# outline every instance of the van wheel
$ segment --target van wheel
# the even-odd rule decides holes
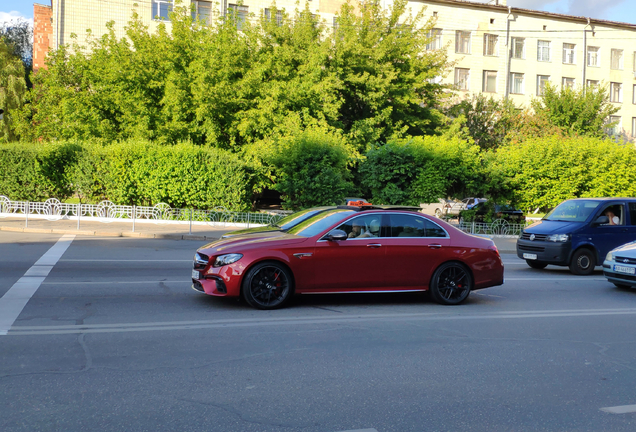
[[[570,272],[576,275],[589,275],[593,273],[595,266],[595,261],[594,254],[590,250],[586,249],[579,249],[573,254],[572,259],[569,265]]]
[[[548,264],[544,262],[532,260],[526,260],[526,261],[528,265],[529,266],[534,269],[544,269]]]

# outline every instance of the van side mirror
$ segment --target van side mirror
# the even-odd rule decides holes
[[[609,224],[609,219],[607,216],[601,215],[603,216],[599,216],[594,222],[595,225]]]
[[[329,241],[342,241],[347,239],[347,234],[344,230],[334,229],[323,238]]]

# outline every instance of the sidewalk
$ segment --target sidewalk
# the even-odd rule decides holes
[[[191,226],[187,223],[177,224],[172,223],[136,222],[134,233],[132,221],[128,220],[124,221],[102,222],[85,219],[80,220],[80,228],[77,230],[77,220],[63,220],[51,221],[44,219],[29,219],[27,228],[25,218],[0,218],[0,232],[5,231],[37,233],[71,234],[91,236],[126,237],[184,240],[211,241],[219,239],[223,234],[233,231],[246,228],[245,224],[228,224],[218,223],[214,226],[206,224],[195,224]],[[500,253],[516,253],[516,238],[509,237],[492,237]]]

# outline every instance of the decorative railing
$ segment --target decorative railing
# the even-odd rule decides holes
[[[146,220],[158,223],[164,223],[173,221],[203,223],[214,225],[220,224],[224,225],[231,224],[266,225],[275,223],[291,212],[284,211],[262,213],[242,212],[230,211],[221,206],[210,210],[171,208],[168,204],[160,203],[153,206],[139,206],[117,205],[109,201],[103,201],[98,204],[75,204],[63,203],[53,197],[43,202],[12,201],[5,196],[0,195],[0,217],[6,217],[10,215],[40,215],[51,221],[63,219],[93,218],[101,222],[111,222],[119,220],[140,221]]]
[[[498,219],[491,223],[469,222],[454,222],[448,221],[449,223],[467,233],[483,235],[510,236],[519,236],[524,228],[534,222],[534,221],[529,220],[521,224],[513,224],[503,219]]]

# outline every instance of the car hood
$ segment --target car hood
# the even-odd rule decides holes
[[[525,228],[524,231],[531,234],[552,234],[571,233],[579,228],[585,224],[582,222],[568,222],[562,221],[540,220]]]
[[[247,235],[241,236],[237,236],[219,240],[210,243],[198,249],[198,252],[208,255],[217,255],[220,253],[236,253],[248,249],[264,247],[271,248],[283,245],[305,242],[307,238],[279,232],[275,232],[276,235],[272,236]]]
[[[251,235],[264,234],[264,233],[268,234],[272,234],[283,231],[278,227],[268,225],[266,226],[257,227],[233,231],[223,235],[222,238],[227,238],[236,236]]]
[[[620,253],[620,255],[629,258],[636,258],[636,242],[632,242],[625,244],[618,247],[611,251],[614,253]]]

